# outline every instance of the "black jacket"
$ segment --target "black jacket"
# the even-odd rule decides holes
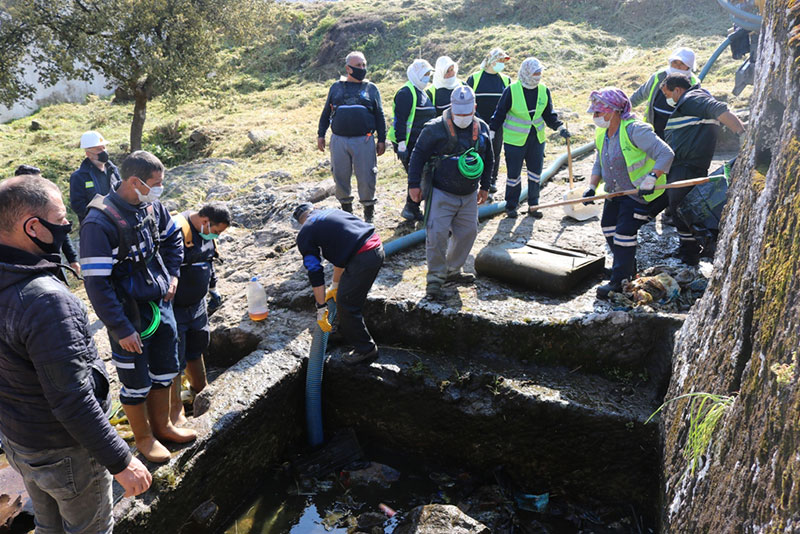
[[[683,95],[676,104],[675,108],[665,127],[664,138],[676,154],[671,166],[692,166],[701,169],[709,169],[712,160],[720,130],[718,117],[729,110],[725,102],[719,102],[707,91],[696,84]]]
[[[121,181],[118,169],[111,161],[106,162],[104,174],[86,157],[79,168],[70,177],[70,206],[81,222],[86,217],[89,202],[98,194],[104,196],[117,188]]]
[[[334,134],[346,137],[361,137],[376,131],[378,143],[386,142],[386,128],[380,93],[376,85],[366,81],[359,83],[340,80],[332,85],[320,118],[317,135],[324,138],[329,124]]]
[[[492,170],[494,163],[494,154],[490,138],[488,125],[476,117],[479,123],[478,146],[477,151],[483,160],[485,169],[479,179],[470,180],[461,175],[457,165],[458,157],[476,144],[472,141],[472,126],[463,129],[455,127],[458,144],[454,151],[448,152],[448,143],[450,138],[443,124],[444,115],[426,123],[412,152],[408,173],[408,188],[420,188],[424,166],[429,162],[435,163],[432,185],[436,188],[458,196],[473,193],[479,188],[489,191]]]
[[[38,450],[80,445],[86,448],[99,463],[115,474],[125,469],[131,460],[129,448],[109,423],[106,415],[110,402],[109,382],[104,364],[100,359],[90,333],[88,315],[84,305],[58,278],[61,274],[57,255],[42,257],[11,247],[0,245],[0,432],[14,442]]]

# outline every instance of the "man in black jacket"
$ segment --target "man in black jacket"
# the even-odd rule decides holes
[[[58,187],[41,177],[23,176],[0,182],[0,370],[0,437],[10,465],[21,474],[34,507],[37,532],[110,533],[113,529],[111,479],[112,474],[130,497],[146,491],[151,481],[150,474],[140,461],[132,457],[128,447],[106,419],[110,400],[107,373],[90,335],[86,307],[64,285],[58,251],[71,226]]]
[[[680,74],[671,74],[662,81],[661,90],[668,102],[674,109],[665,127],[665,140],[676,154],[668,175],[668,183],[707,176],[715,150],[721,123],[738,135],[744,133],[744,127],[740,120],[730,111],[725,103],[716,100],[709,92],[697,85],[692,85],[689,78]],[[679,258],[688,265],[697,265],[699,261],[700,248],[690,228],[676,216],[675,225],[680,238]],[[674,188],[667,190],[668,203],[670,210],[673,214],[677,213],[677,207],[692,188]],[[655,210],[663,209],[665,203],[662,199],[659,205],[654,206]]]
[[[451,93],[451,108],[440,117],[427,123],[420,135],[411,157],[408,178],[408,194],[417,203],[424,197],[421,186],[423,170],[427,165],[432,175],[432,189],[430,193],[426,227],[426,256],[428,269],[426,295],[430,299],[440,299],[444,282],[472,282],[475,276],[461,271],[477,235],[478,225],[478,205],[486,201],[491,181],[494,154],[487,124],[475,116],[475,93],[467,86],[460,86]]]
[[[106,150],[107,142],[99,132],[89,131],[81,135],[80,148],[85,150],[86,157],[82,162],[80,166],[70,177],[70,206],[81,223],[88,212],[88,205],[95,195],[105,196],[117,188],[121,180],[119,171],[115,165],[109,160],[109,156]]]

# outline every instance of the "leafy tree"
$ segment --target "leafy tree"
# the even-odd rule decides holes
[[[20,65],[26,54],[36,66],[40,84],[50,86],[62,78],[90,80],[96,71],[103,74],[112,86],[117,86],[134,98],[134,110],[130,133],[130,150],[140,149],[148,101],[160,94],[174,104],[196,93],[200,89],[218,84],[221,77],[217,52],[226,38],[240,39],[253,32],[256,21],[265,20],[270,0],[4,0],[0,17],[0,102],[8,106],[32,94],[36,88],[24,82]]]

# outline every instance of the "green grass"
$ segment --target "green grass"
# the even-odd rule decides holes
[[[705,392],[695,392],[678,396],[663,403],[648,419],[645,424],[649,423],[667,404],[686,398],[691,398],[689,409],[690,416],[688,433],[682,456],[689,462],[689,472],[693,476],[696,468],[705,454],[712,439],[714,430],[719,421],[735,400],[734,396],[717,395]]]
[[[215,134],[209,155],[234,159],[239,163],[229,179],[235,184],[272,170],[287,170],[294,181],[317,180],[329,173],[309,170],[329,156],[316,150],[316,127],[328,87],[340,74],[345,52],[360,47],[367,56],[370,77],[381,89],[388,122],[394,93],[404,83],[406,65],[420,54],[433,64],[439,55],[448,54],[459,62],[462,79],[477,69],[484,54],[493,46],[503,46],[513,55],[507,70],[513,76],[525,56],[536,55],[546,64],[543,81],[551,89],[556,109],[565,111],[577,144],[591,140],[593,127],[585,111],[590,90],[613,84],[631,92],[655,70],[664,66],[671,49],[682,45],[694,47],[701,65],[723,38],[730,23],[713,0],[700,0],[688,4],[678,0],[562,0],[469,0],[451,4],[427,0],[387,0],[376,15],[373,1],[352,0],[279,6],[264,33],[253,37],[253,46],[227,48],[223,53],[232,76],[214,90],[173,108],[157,98],[148,106],[143,143],[172,166],[196,157],[187,146],[188,135],[197,128],[211,129]],[[99,129],[110,142],[111,158],[119,162],[128,148],[132,104],[113,104],[107,99],[91,97],[83,104],[60,104],[42,108],[33,116],[0,125],[0,174],[7,176],[21,163],[35,164],[66,191],[69,173],[84,159],[77,142],[83,130]],[[734,107],[746,106],[749,90],[736,99],[730,93],[737,64],[726,51],[703,84],[715,95],[724,95]],[[390,151],[379,159],[380,181],[401,182],[405,175]],[[278,132],[257,147],[246,138],[250,129],[269,129]],[[562,140],[550,136],[547,148],[548,159],[564,151]],[[45,129],[34,133],[28,129],[32,118],[44,123]]]

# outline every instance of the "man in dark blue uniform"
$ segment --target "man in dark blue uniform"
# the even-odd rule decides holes
[[[99,132],[93,131],[88,131],[81,136],[80,147],[85,150],[86,157],[79,168],[70,177],[70,206],[81,222],[87,214],[88,205],[95,195],[100,195],[104,196],[116,189],[120,182],[120,175],[116,166],[109,160],[109,156],[106,150],[107,142]]]
[[[169,461],[170,453],[156,438],[181,443],[193,440],[197,436],[193,430],[175,427],[169,419],[170,387],[179,370],[177,351],[177,332],[171,303],[177,288],[183,249],[180,231],[158,198],[163,190],[164,165],[150,152],[135,151],[122,164],[122,181],[117,190],[104,197],[95,197],[82,224],[80,245],[81,261],[87,294],[98,316],[108,329],[112,353],[112,362],[122,383],[120,399],[133,431],[137,447],[149,461],[164,462]]]
[[[345,339],[354,346],[354,350],[343,356],[344,362],[351,364],[374,361],[378,355],[378,348],[365,325],[362,311],[369,291],[383,263],[385,256],[380,237],[373,226],[344,211],[332,209],[317,210],[309,203],[303,203],[294,210],[293,219],[301,227],[297,237],[297,245],[308,273],[317,306],[317,323],[323,331],[329,332],[332,327],[328,319],[327,299],[333,298],[337,305],[337,313],[339,320],[339,330]],[[334,265],[331,288],[326,293],[322,257]]]
[[[192,394],[200,393],[206,385],[206,377],[203,354],[209,346],[210,336],[205,296],[210,295],[212,311],[221,305],[221,297],[215,290],[218,281],[212,261],[218,257],[215,241],[231,224],[231,212],[225,204],[220,202],[211,202],[197,211],[187,210],[173,217],[183,237],[184,254],[180,272],[180,279],[174,300],[174,311],[178,334],[178,353],[181,372],[186,371]],[[178,426],[186,423],[181,396],[181,374],[174,379],[172,388],[171,417],[172,423]]]

